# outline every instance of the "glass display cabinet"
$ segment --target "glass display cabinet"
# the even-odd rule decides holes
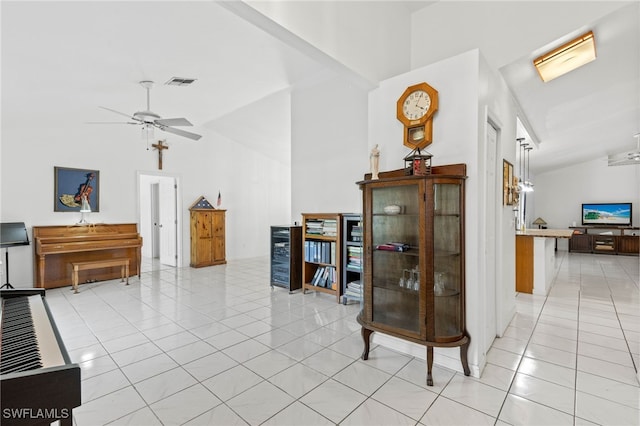
[[[403,171],[380,173],[380,179],[357,182],[363,191],[364,253],[364,305],[358,317],[364,342],[363,360],[368,359],[371,332],[376,331],[424,345],[427,349],[427,384],[432,386],[433,347],[460,347],[460,356],[465,376],[470,374],[467,359],[467,351],[470,340],[465,327],[464,221],[464,184],[466,169],[464,164],[434,167],[433,174],[425,176],[404,176]]]
[[[271,278],[270,285],[285,288],[290,292],[302,288],[302,251],[301,226],[271,226],[271,269]]]

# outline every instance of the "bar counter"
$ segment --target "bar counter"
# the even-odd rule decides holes
[[[573,231],[569,229],[529,229],[516,232],[516,291],[524,293],[547,295],[559,265],[559,260],[556,256],[555,247],[555,238],[571,238]]]

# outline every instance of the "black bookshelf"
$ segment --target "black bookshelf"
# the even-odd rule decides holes
[[[342,263],[343,271],[342,276],[343,278],[342,283],[343,287],[342,292],[342,303],[346,305],[350,301],[355,301],[362,304],[362,295],[363,247],[362,243],[363,239],[363,235],[362,218],[360,214],[343,214],[343,224],[342,253],[343,259]]]

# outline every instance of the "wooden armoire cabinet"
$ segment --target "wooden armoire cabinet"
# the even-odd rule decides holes
[[[215,209],[204,197],[200,197],[190,208],[190,267],[201,267],[222,264],[226,264],[225,253],[225,214],[226,210],[220,209]]]
[[[379,179],[372,180],[367,176],[364,181],[358,182],[363,193],[364,257],[364,291],[363,308],[356,320],[361,324],[364,343],[363,360],[368,358],[371,332],[380,332],[426,346],[427,350],[427,385],[432,385],[433,347],[460,347],[460,356],[465,376],[470,374],[467,359],[467,351],[470,340],[465,327],[464,189],[466,169],[464,164],[434,167],[431,174],[426,176],[404,175],[404,170],[382,173]]]

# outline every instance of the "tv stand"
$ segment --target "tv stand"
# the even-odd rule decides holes
[[[640,228],[635,227],[595,226],[576,226],[571,228],[574,232],[569,242],[569,252],[604,254],[638,255],[640,251]]]

